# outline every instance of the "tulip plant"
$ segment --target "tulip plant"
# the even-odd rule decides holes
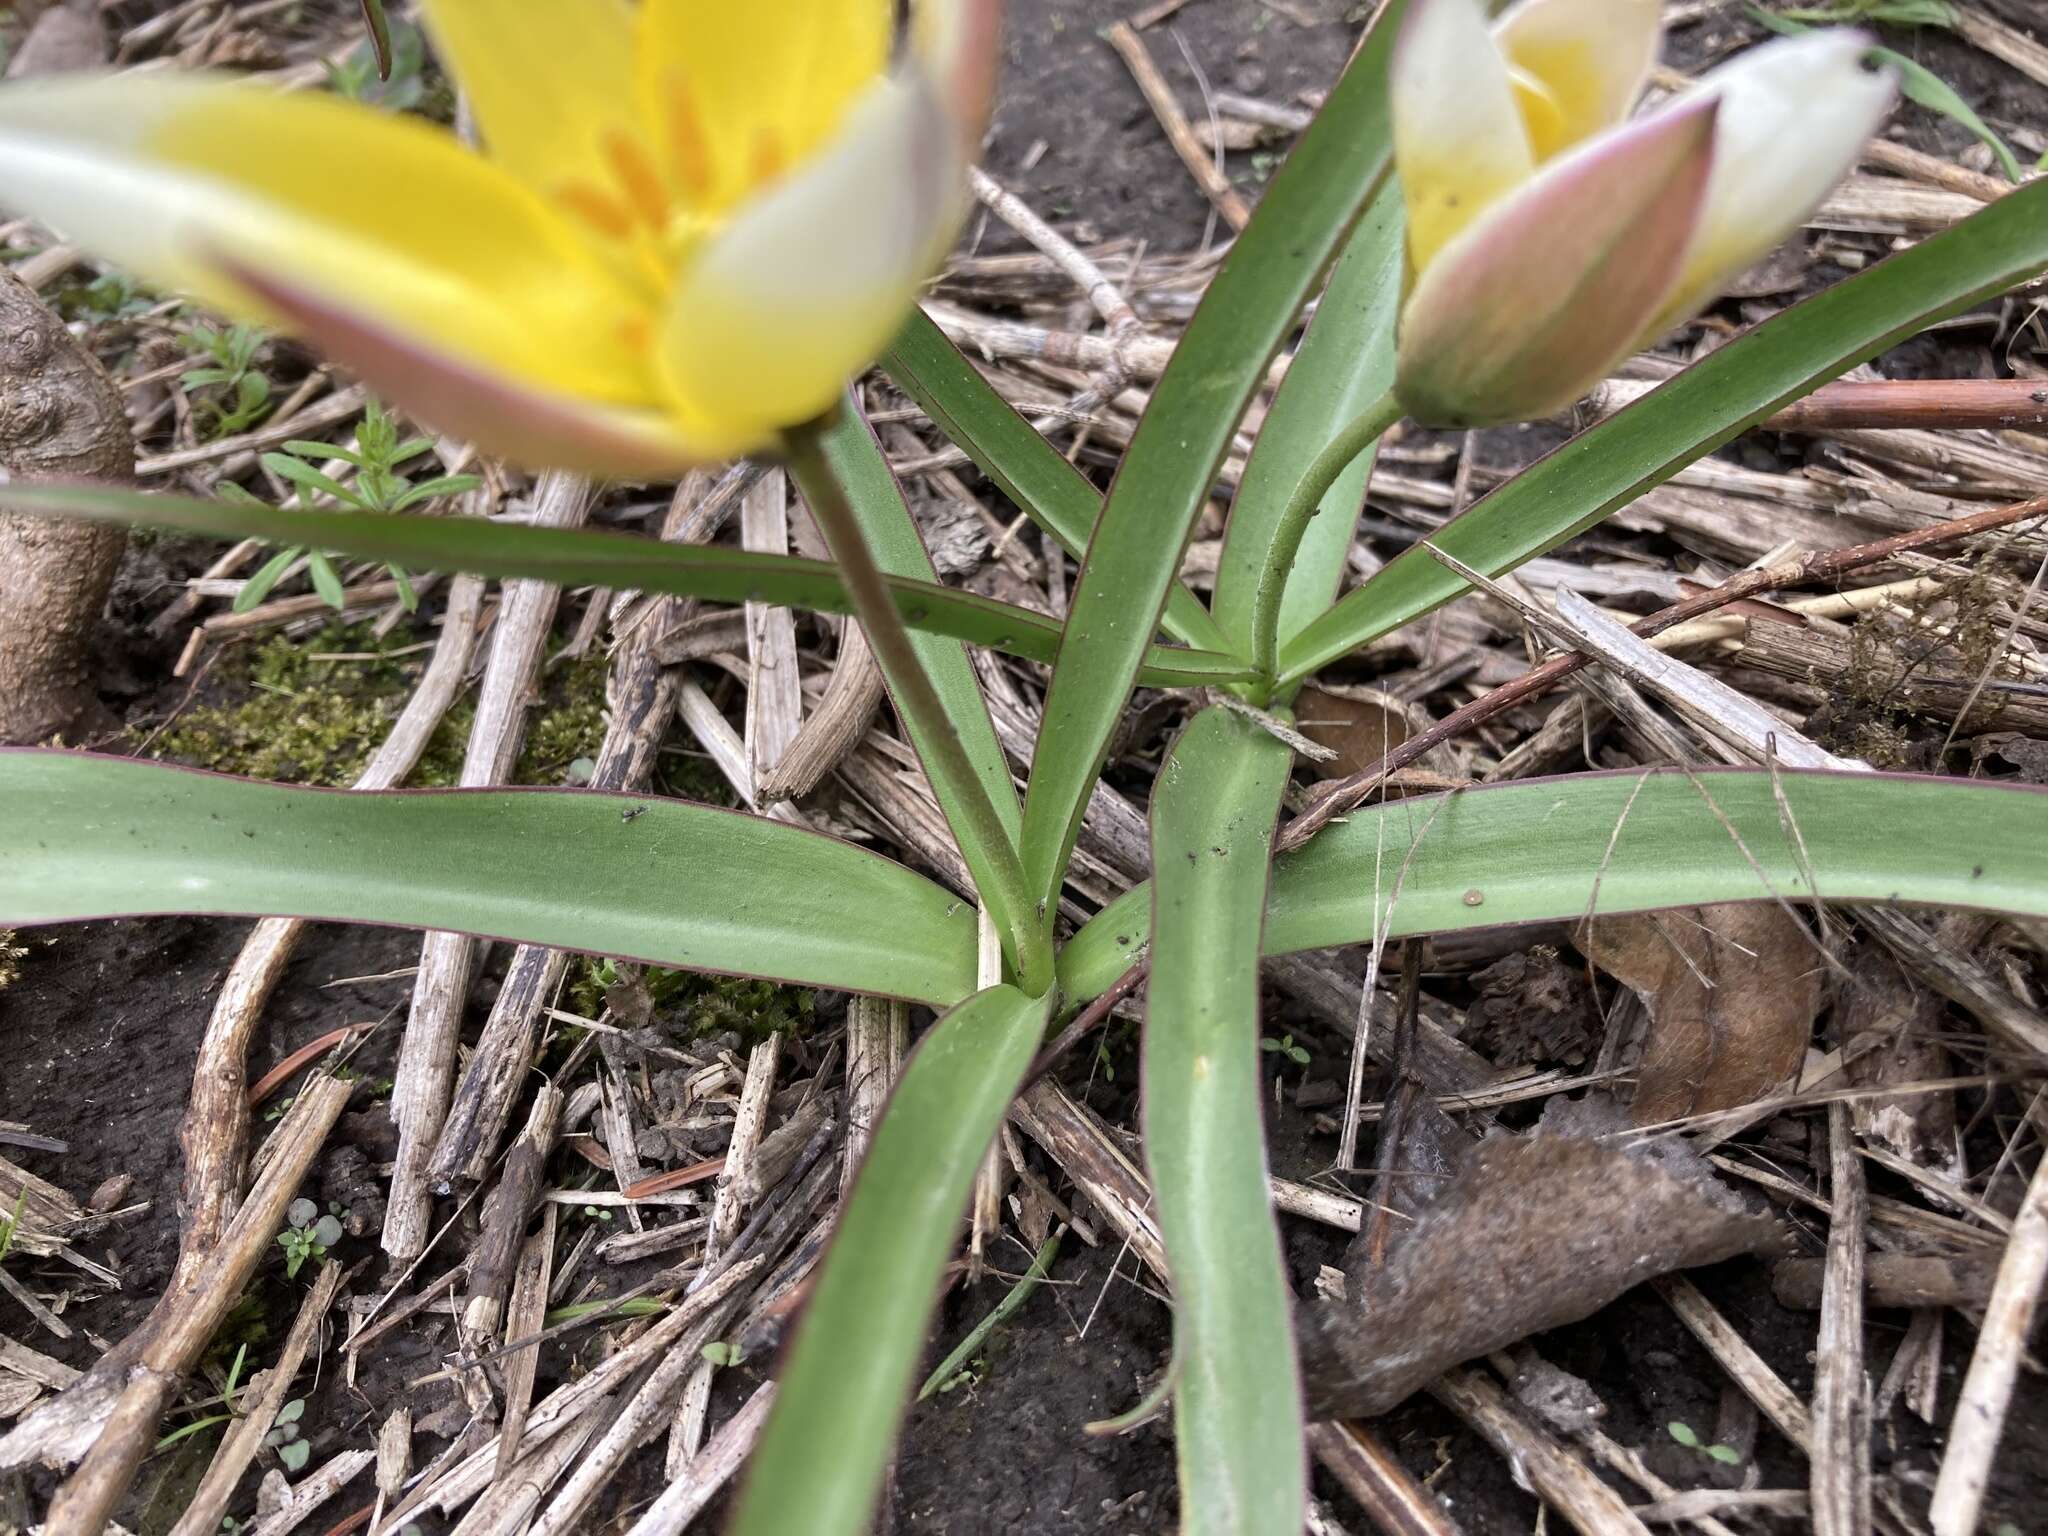
[[[1790,232],[1849,167],[1893,98],[1849,32],[1771,43],[1634,117],[1658,41],[1657,0],[1525,0],[1491,23],[1476,0],[1390,0],[1212,282],[1105,496],[1013,413],[911,301],[955,233],[995,68],[989,0],[923,0],[899,40],[888,0],[711,6],[684,0],[423,0],[431,37],[472,106],[485,150],[351,104],[168,75],[26,85],[0,91],[0,203],[231,315],[298,330],[422,420],[522,462],[641,478],[740,453],[784,458],[834,550],[831,563],[574,531],[191,501],[95,488],[7,487],[10,508],[288,540],[399,563],[857,614],[974,881],[973,903],[878,855],[780,824],[681,802],[558,791],[353,794],[286,788],[77,753],[0,753],[0,926],[136,912],[273,913],[439,928],[916,1001],[940,1012],[906,1068],[811,1291],[737,1518],[745,1536],[865,1529],[975,1171],[1049,1029],[1150,962],[1143,1053],[1145,1154],[1173,1279],[1183,1529],[1298,1536],[1306,1464],[1286,1280],[1266,1181],[1258,1088],[1260,954],[1704,900],[1907,900],[2048,914],[2048,799],[1981,781],[1761,770],[1583,775],[1368,806],[1276,859],[1295,692],[1315,670],[1465,592],[1465,580],[1420,548],[1337,596],[1377,437],[1403,415],[1434,426],[1508,421],[1554,411],[1680,321]],[[1466,567],[1497,575],[1561,543],[1826,380],[2048,266],[2048,183],[2037,183],[1745,333],[1474,504],[1431,541]],[[872,357],[1048,536],[1084,560],[1065,623],[939,585],[891,473],[843,386]],[[1115,726],[1141,682],[1208,699],[1171,749],[1152,795],[1153,878],[1069,933],[1055,921],[1070,855]],[[1233,498],[1212,604],[1179,585],[1180,559],[1246,406],[1320,294]],[[1020,803],[965,647],[984,645],[1051,666],[1043,728]]]

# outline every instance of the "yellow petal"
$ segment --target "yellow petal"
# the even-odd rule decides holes
[[[278,317],[231,270],[274,274],[478,368],[508,373],[564,393],[620,402],[652,401],[644,348],[631,333],[635,307],[564,221],[511,177],[424,123],[310,93],[289,96],[203,76],[150,75],[29,82],[0,90],[0,205],[44,221],[90,251],[155,284],[185,291],[228,312],[271,324]]]
[[[423,0],[423,16],[440,60],[465,93],[489,155],[535,189],[553,195],[563,184],[607,177],[602,147],[609,136],[633,132],[637,126],[632,97],[633,17],[625,0]]]
[[[233,275],[273,313],[319,341],[324,351],[424,422],[488,453],[532,469],[561,468],[597,475],[659,479],[693,465],[737,457],[767,447],[773,434],[740,434],[685,419],[673,410],[608,404],[558,392],[530,379],[482,367],[422,343],[415,335],[388,328],[375,317],[297,285],[287,273],[236,271]]]
[[[781,427],[818,415],[831,405],[848,377],[871,361],[898,328],[920,285],[955,234],[965,206],[960,184],[965,173],[938,87],[915,69],[876,83],[847,115],[844,131],[795,175],[742,208],[725,228],[707,241],[680,278],[664,330],[661,353],[673,399],[686,414],[722,421],[737,429]]]
[[[1861,62],[1873,40],[1858,31],[1834,30],[1769,41],[1702,77],[1697,94],[1720,101],[1715,161],[1699,232],[1675,292],[1656,321],[1650,338],[1696,314],[1729,282],[1777,248],[1850,169],[1894,102],[1897,81],[1891,73],[1867,70]]]
[[[643,0],[636,49],[636,81],[644,132],[676,193],[700,214],[722,213],[764,184],[806,160],[835,132],[854,100],[887,70],[895,12],[887,0]]]
[[[1486,208],[1529,179],[1535,164],[1506,64],[1475,0],[1414,0],[1405,18],[1389,74],[1396,163],[1406,200],[1411,263],[1419,273]]]
[[[1654,63],[1661,31],[1659,0],[1522,0],[1493,30],[1499,46],[1516,73],[1536,88],[1524,87],[1524,116],[1539,162],[1626,118]],[[1528,110],[1533,100],[1542,102],[1539,110]]]

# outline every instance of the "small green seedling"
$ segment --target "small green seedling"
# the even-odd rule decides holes
[[[4,1261],[10,1252],[22,1219],[27,1191],[25,1186],[18,1195],[12,1213],[0,1223],[0,1261]]]
[[[1718,1444],[1704,1445],[1695,1431],[1682,1421],[1671,1421],[1667,1426],[1667,1431],[1674,1441],[1715,1461],[1727,1465],[1739,1465],[1742,1460],[1741,1453],[1728,1445]]]
[[[722,1341],[713,1341],[703,1346],[701,1353],[704,1359],[714,1365],[729,1368],[739,1365],[745,1358],[743,1351],[735,1344]]]
[[[1261,1052],[1275,1053],[1299,1066],[1308,1066],[1312,1057],[1306,1048],[1294,1042],[1290,1033],[1277,1040],[1263,1036],[1260,1041]]]
[[[295,1277],[306,1260],[324,1258],[329,1250],[340,1241],[343,1231],[338,1215],[331,1211],[323,1216],[314,1200],[301,1198],[292,1202],[287,1211],[287,1227],[278,1234],[277,1242],[285,1251],[287,1277]]]
[[[275,1451],[286,1472],[297,1473],[304,1468],[310,1456],[310,1443],[301,1437],[299,1422],[303,1417],[306,1405],[304,1399],[291,1399],[281,1406],[271,1428],[264,1437],[264,1444]]]
[[[216,391],[194,401],[211,412],[210,433],[215,438],[241,432],[258,423],[269,410],[273,386],[268,376],[254,366],[255,355],[266,339],[258,328],[241,323],[223,329],[200,323],[185,334],[188,345],[207,362],[182,374],[181,383],[187,391],[210,390]]]
[[[474,474],[440,475],[415,483],[399,467],[433,448],[430,438],[400,439],[396,421],[376,401],[371,401],[357,430],[355,447],[310,440],[288,440],[279,452],[264,452],[260,460],[269,471],[296,487],[299,501],[310,507],[313,494],[326,496],[353,510],[385,514],[401,513],[432,499],[468,492],[482,483]],[[234,612],[246,612],[264,600],[279,580],[303,557],[314,589],[336,611],[346,606],[343,582],[329,555],[298,544],[281,550],[244,582],[233,603]],[[408,613],[417,609],[417,597],[406,571],[395,565],[386,565]],[[353,484],[344,484],[317,466],[337,458],[355,467]],[[222,498],[255,505],[250,494],[232,485],[222,487]]]
[[[236,1394],[246,1357],[247,1345],[239,1345],[231,1362],[219,1400],[227,1411],[206,1416],[168,1433],[159,1439],[155,1448],[159,1453],[214,1425],[226,1423],[240,1416],[240,1408],[236,1401]]]

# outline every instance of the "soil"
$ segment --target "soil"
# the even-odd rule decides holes
[[[0,1327],[81,1368],[142,1317],[167,1276],[178,1238],[179,1129],[196,1044],[245,924],[170,918],[70,926],[33,933],[21,980],[0,994],[0,1036],[9,1043],[9,1070],[0,1076],[0,1116],[67,1142],[64,1153],[13,1151],[18,1161],[82,1197],[112,1175],[127,1174],[149,1209],[88,1245],[122,1276],[122,1291],[76,1307],[77,1339],[55,1341],[0,1298]],[[992,1337],[967,1380],[910,1412],[893,1488],[898,1530],[946,1535],[1169,1531],[1177,1518],[1173,1445],[1162,1423],[1099,1439],[1083,1426],[1131,1409],[1169,1364],[1169,1313],[1128,1256],[1068,1238],[1046,1284]],[[1124,8],[1077,0],[1011,0],[1006,76],[986,163],[1046,216],[1087,238],[1132,235],[1161,250],[1187,250],[1223,234],[1118,60],[1095,34]],[[1635,1291],[1591,1321],[1534,1340],[1544,1358],[1586,1377],[1609,1405],[1608,1435],[1645,1451],[1668,1479],[1683,1486],[1710,1480],[1713,1470],[1670,1438],[1669,1424],[1690,1425],[1705,1442],[1724,1430],[1723,1374],[1653,1293]],[[1354,0],[1194,0],[1146,41],[1185,103],[1202,99],[1190,58],[1213,86],[1285,101],[1331,82],[1354,41]],[[269,1010],[251,1076],[324,1030],[402,1013],[409,980],[366,980],[413,964],[417,941],[390,931],[320,926],[304,942]],[[131,549],[102,642],[106,703],[143,731],[192,702],[234,697],[234,690],[168,680],[176,642],[151,639],[143,626],[209,551],[189,541],[155,540]],[[1538,1529],[1539,1508],[1502,1459],[1433,1401],[1411,1400],[1376,1428],[1473,1536]],[[401,1402],[424,1418],[455,1400],[451,1385],[415,1386],[441,1364],[448,1324],[433,1319],[396,1334],[349,1385],[323,1378],[305,1415],[316,1445],[355,1442]],[[1734,1261],[1694,1278],[1802,1397],[1812,1386],[1813,1317],[1778,1305],[1761,1261]],[[2031,1527],[2048,1496],[2048,1392],[2027,1378],[2008,1422],[1987,1519]],[[2043,121],[2041,92],[1949,37],[1923,28],[1903,44],[2002,129]],[[1305,1179],[1329,1163],[1334,1140],[1284,1094],[1270,1116],[1275,1171]],[[1939,1442],[1901,1409],[1876,1428],[1878,1465],[1931,1481]],[[947,1295],[926,1361],[933,1366],[1004,1294],[1000,1275]],[[1286,1257],[1299,1290],[1343,1256],[1337,1233],[1289,1220]],[[1765,1488],[1804,1487],[1806,1461],[1765,1426],[1751,1457]],[[1315,1051],[1311,1075],[1329,1076],[1339,1043],[1279,1004],[1265,1023]],[[1727,32],[1755,33],[1748,21],[1717,19],[1674,37],[1675,64],[1725,51]],[[1113,1052],[1118,1081],[1094,1078],[1090,1101],[1117,1122],[1132,1123],[1134,1062]],[[1907,111],[1910,142],[1952,155],[1972,141],[1950,121]],[[658,1461],[623,1481],[594,1529],[611,1529],[656,1488]],[[1541,433],[1488,433],[1478,449],[1490,467],[1533,458]],[[1973,1340],[1952,1322],[1945,1357],[1944,1416]],[[1365,1528],[1349,1499],[1318,1470],[1314,1491],[1349,1529]],[[393,1039],[383,1030],[357,1062],[366,1078],[389,1074]],[[1880,1374],[1903,1319],[1878,1315],[1872,1369]],[[350,1238],[339,1253],[374,1280],[373,1239]],[[1261,177],[1247,156],[1231,162],[1254,197]],[[373,1162],[388,1154],[360,1122],[351,1122]],[[1026,1261],[1014,1241],[996,1262],[1014,1274]],[[991,225],[984,248],[1009,248],[1008,233]],[[273,1315],[289,1294],[273,1281]]]

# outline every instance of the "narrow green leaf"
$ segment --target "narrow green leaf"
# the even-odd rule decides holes
[[[320,440],[290,439],[281,445],[284,452],[316,463],[335,458],[341,459],[360,468],[368,466],[362,454],[353,448]]]
[[[890,1100],[839,1223],[778,1380],[781,1388],[751,1463],[732,1536],[858,1536],[869,1529],[891,1443],[911,1389],[945,1260],[954,1245],[977,1169],[1038,1046],[1052,1004],[1002,984],[976,993],[937,1023],[915,1050]]]
[[[949,1006],[974,989],[977,924],[972,906],[914,872],[848,844],[763,819],[662,798],[548,790],[355,792],[285,787],[115,757],[0,749],[0,927],[148,913],[275,915],[458,931],[698,970],[739,973]]]
[[[1105,504],[1071,600],[1069,619],[1048,696],[1027,796],[1022,849],[1027,875],[1048,904],[1057,893],[1086,802],[1194,527],[1242,414],[1310,292],[1388,173],[1391,151],[1386,106],[1387,61],[1406,3],[1389,0],[1313,123],[1273,179],[1254,218],[1213,280],[1172,360],[1157,384]]]
[[[232,611],[238,613],[248,612],[263,602],[290,566],[302,552],[301,546],[290,546],[274,554],[265,564],[243,582],[231,605]]]
[[[0,483],[0,507],[27,514],[173,528],[228,537],[291,540],[423,571],[465,571],[493,577],[531,577],[570,587],[586,585],[697,597],[723,602],[764,601],[821,612],[848,613],[851,607],[835,569],[823,562],[710,546],[668,544],[614,533],[489,523],[478,520],[329,512],[157,495],[107,486],[71,486]],[[1041,662],[1053,661],[1062,631],[1057,621],[1029,610],[931,583],[891,578],[906,625]],[[1140,680],[1157,687],[1217,686],[1249,676],[1243,662],[1216,652],[1157,646],[1149,651]]]
[[[346,607],[346,594],[341,578],[327,555],[320,550],[309,550],[307,556],[309,577],[316,592],[330,608],[340,611]]]
[[[1216,578],[1214,613],[1232,649],[1251,655],[1256,591],[1276,529],[1301,472],[1343,426],[1384,394],[1393,384],[1395,329],[1405,271],[1405,213],[1400,185],[1391,178],[1351,236],[1262,425],[1233,500]],[[1327,608],[1337,596],[1377,446],[1362,453],[1332,486],[1295,558],[1279,614],[1279,635],[1284,642]]]
[[[378,77],[383,82],[391,79],[393,57],[391,35],[382,0],[360,0],[362,16],[375,59]]]
[[[894,648],[870,629],[868,638],[902,721],[964,860],[1027,990],[1040,994],[1051,984],[1051,957],[1015,852],[1020,812],[1013,781],[966,648],[955,638],[899,630]],[[849,516],[858,533],[848,537],[883,574],[936,582],[936,573],[898,483],[866,421],[849,402],[810,440],[792,438],[791,469],[820,528],[843,561],[839,532]],[[877,618],[886,624],[888,605],[877,601]]]
[[[2023,174],[2016,156],[2005,142],[1949,83],[1917,61],[1893,49],[1880,47],[1871,50],[1871,55],[1899,72],[1901,92],[1924,108],[1949,117],[1975,136],[1992,151],[2009,181],[2019,182]]]
[[[303,488],[328,495],[346,505],[360,506],[359,497],[352,491],[311,465],[284,453],[266,452],[260,456],[263,466],[281,478]]]
[[[1775,778],[1764,770],[1726,769],[1599,773],[1509,783],[1361,808],[1276,862],[1264,936],[1266,954],[1371,941],[1378,925],[1392,938],[1702,903],[1774,899],[1925,904],[2048,916],[2048,789],[1926,776],[1782,771]],[[1100,995],[1144,949],[1151,897],[1142,885],[1116,899],[1073,937],[1060,956],[1060,977],[1070,1003]]]
[[[1266,1171],[1259,1052],[1259,952],[1274,825],[1291,760],[1280,741],[1237,714],[1212,705],[1181,734],[1162,768],[1151,814],[1154,869],[1153,961],[1143,1038],[1144,1138],[1173,1280],[1176,1444],[1184,1536],[1297,1536],[1303,1526],[1307,1468],[1288,1288]]]
[[[1093,484],[1005,400],[922,309],[915,309],[881,363],[891,378],[1012,502],[1073,557],[1084,555],[1102,504]],[[1220,629],[1195,595],[1176,581],[1161,620],[1165,632],[1188,645],[1228,651]]]
[[[1757,325],[1608,420],[1573,439],[1442,527],[1432,542],[1488,576],[1501,574],[1577,535],[1787,404],[1925,327],[2024,281],[2048,265],[2048,182],[2036,182],[2014,191],[1961,223]],[[1283,653],[1283,682],[1297,681],[1334,659],[1427,613],[1467,590],[1466,584],[1419,547],[1404,552],[1299,634]]]
[[[452,496],[474,490],[482,483],[481,477],[471,474],[456,474],[438,477],[410,486],[398,496],[388,509],[394,512],[401,512],[421,502],[438,497]]]

